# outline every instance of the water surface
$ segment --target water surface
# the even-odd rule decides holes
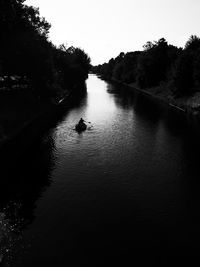
[[[78,103],[66,111],[64,117],[35,144],[18,159],[6,161],[1,179],[1,198],[0,229],[1,251],[7,266],[114,266],[119,263],[123,266],[176,266],[198,260],[200,230],[199,157],[200,145],[198,128],[181,113],[163,106],[144,96],[131,92],[126,88],[109,84],[94,75],[90,75],[87,81],[87,95]],[[80,135],[73,129],[81,116],[87,121],[88,129]]]

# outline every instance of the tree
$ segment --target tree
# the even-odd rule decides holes
[[[44,97],[51,96],[55,93],[53,89],[64,87],[72,87],[79,80],[84,81],[87,77],[90,67],[90,59],[86,53],[81,49],[72,47],[68,48],[62,44],[58,49],[48,40],[48,36],[50,25],[44,18],[40,16],[39,9],[34,7],[25,5],[23,0],[0,0],[0,58],[2,73],[8,76],[12,75],[25,76],[35,94]]]
[[[185,48],[185,50],[190,50],[195,51],[199,49],[200,47],[200,38],[195,35],[191,35],[189,39],[186,43]]]
[[[153,48],[154,46],[154,44],[150,41],[146,41],[148,42],[144,45],[143,46],[144,51],[147,51]]]
[[[145,46],[145,50],[141,55],[139,58],[138,65],[138,82],[141,87],[149,87],[158,85],[160,82],[166,80],[166,76],[168,65],[168,45],[165,39],[163,37],[153,44],[151,42],[147,42]]]
[[[176,65],[175,73],[174,78],[174,83],[176,88],[176,92],[179,94],[183,95],[184,94],[190,94],[192,93],[191,88],[192,87],[194,86],[193,75],[193,60],[190,53],[183,53],[178,59]]]
[[[194,35],[192,35],[186,43],[185,47],[180,56],[177,60],[176,65],[174,77],[174,83],[176,88],[176,92],[180,94],[191,94],[197,90],[199,90],[200,82],[200,38]]]

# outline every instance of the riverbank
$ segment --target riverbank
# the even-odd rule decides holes
[[[0,103],[1,101],[0,114],[0,148],[4,147],[7,144],[17,137],[22,132],[27,128],[50,110],[54,108],[54,105],[49,101],[41,101],[35,97],[29,92],[9,92],[3,93],[1,91],[1,98]]]
[[[200,113],[200,92],[196,92],[194,95],[188,96],[178,96],[180,97],[175,96],[168,86],[164,83],[160,84],[159,86],[150,88],[142,89],[138,87],[137,86],[137,85],[133,83],[134,84],[127,84],[128,86],[157,99],[171,106],[172,107],[177,109],[188,114],[195,115],[199,115]]]
[[[143,89],[142,89],[135,83],[125,83],[115,79],[109,80],[108,80],[104,77],[100,75],[101,78],[109,82],[112,82],[126,86],[135,91],[135,90],[141,93],[165,103],[174,108],[185,113],[185,114],[199,116],[200,114],[200,92],[196,92],[196,93],[190,96],[175,96],[170,88],[165,83],[161,83],[159,86]]]
[[[56,98],[45,100],[41,100],[36,97],[29,91],[25,91],[21,90],[20,92],[0,92],[0,149],[4,150],[8,147],[12,147],[16,143],[20,143],[21,146],[23,142],[28,143],[33,141],[35,136],[36,136],[45,129],[46,129],[59,118],[70,104],[82,97],[83,92],[77,95],[76,91],[74,92],[68,92],[61,96]]]

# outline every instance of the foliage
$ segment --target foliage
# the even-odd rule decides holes
[[[196,36],[192,35],[186,43],[185,48],[182,53],[178,59],[176,63],[176,67],[174,75],[174,81],[177,93],[180,94],[191,94],[196,91],[200,89],[199,87],[200,85],[200,39]]]
[[[113,58],[107,63],[93,67],[93,71],[104,76],[107,79],[117,80],[126,83],[134,83],[141,88],[148,88],[158,86],[164,82],[168,87],[173,88],[173,93],[180,95],[193,93],[200,90],[200,38],[194,35],[192,35],[187,42],[184,49],[175,47],[175,46],[168,44],[166,40],[162,38],[157,41],[151,42],[149,41],[143,46],[144,50],[140,52],[119,53],[121,54],[113,60]]]
[[[34,7],[25,5],[23,0],[0,0],[0,66],[1,76],[12,76],[16,75],[25,78],[32,87],[34,93],[42,97],[50,97],[57,94],[61,87],[70,90],[78,82],[83,82],[87,77],[90,67],[90,59],[86,53],[79,48],[68,48],[61,46],[57,48],[48,40],[48,36],[50,25],[44,18],[40,16],[39,9]]]

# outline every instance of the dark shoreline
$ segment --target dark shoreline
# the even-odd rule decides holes
[[[49,101],[43,104],[40,110],[23,123],[19,124],[19,126],[7,135],[1,136],[0,141],[0,154],[4,157],[8,150],[8,155],[10,150],[14,154],[18,154],[24,149],[31,145],[47,131],[57,123],[62,117],[70,106],[80,101],[84,96],[87,93],[85,92],[78,94],[76,92],[67,95],[63,97],[58,101]]]

